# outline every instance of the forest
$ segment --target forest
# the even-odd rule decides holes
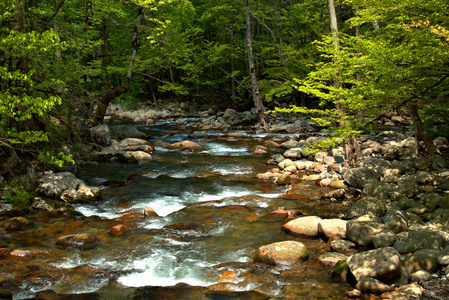
[[[241,110],[255,108],[260,126],[268,129],[266,114],[267,108],[283,111],[315,114],[323,126],[339,123],[336,130],[347,142],[362,132],[374,121],[387,112],[395,111],[410,116],[418,134],[430,154],[438,152],[431,139],[437,125],[447,124],[449,92],[449,13],[447,0],[424,1],[416,0],[397,1],[393,0],[274,0],[219,0],[213,1],[191,0],[6,0],[1,2],[0,29],[0,144],[20,149],[35,157],[48,149],[50,159],[59,145],[81,139],[76,122],[91,126],[102,123],[108,104],[118,102],[131,106],[141,103],[157,107],[159,101],[188,102],[198,106],[216,104],[222,109],[232,107]],[[440,135],[449,132],[444,125],[437,130]],[[61,131],[57,125],[64,124],[68,130]]]

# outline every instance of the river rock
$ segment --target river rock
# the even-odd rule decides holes
[[[64,191],[61,196],[62,199],[70,203],[88,203],[92,202],[101,198],[101,193],[99,188],[95,187],[90,187],[86,185],[83,181],[79,180],[79,184],[75,191],[75,189],[73,189]]]
[[[380,178],[380,175],[375,171],[369,168],[365,167],[360,167],[358,168],[348,169],[343,175],[344,180],[351,186],[358,188],[363,188],[364,186],[367,182],[376,180],[377,182]]]
[[[336,239],[338,240],[332,240],[330,244],[331,247],[333,251],[340,252],[345,252],[356,246],[357,245],[352,242],[347,240],[340,240]]]
[[[82,233],[80,234],[75,234],[63,236],[58,238],[56,242],[56,246],[69,250],[85,250],[95,248],[100,242],[99,238],[95,235],[87,233]]]
[[[289,185],[291,182],[291,176],[287,174],[279,174],[281,175],[277,176],[274,182],[279,185]]]
[[[374,236],[373,235],[372,241],[374,248],[378,248],[387,247],[393,245],[397,240],[396,234],[391,230],[389,229],[384,229],[384,230],[378,233]]]
[[[147,137],[146,133],[141,132],[136,128],[132,126],[120,125],[116,126],[111,126],[110,128],[110,132],[111,138],[118,140],[122,140],[127,138],[131,138],[146,139]]]
[[[442,250],[446,243],[446,241],[438,232],[427,230],[413,230],[409,232],[406,242],[414,243],[418,249],[416,250],[423,249],[433,249]]]
[[[427,271],[423,270],[419,270],[415,272],[411,274],[410,275],[410,280],[413,281],[420,282],[427,281],[433,275]]]
[[[356,287],[357,289],[363,293],[374,294],[380,294],[388,292],[392,290],[392,287],[374,278],[367,277],[363,277],[357,282]]]
[[[372,244],[372,239],[375,235],[379,233],[385,229],[385,225],[379,222],[370,221],[366,222],[353,221],[349,221],[347,224],[347,230],[346,234],[348,239],[361,246],[368,246]]]
[[[66,191],[72,190],[76,190],[79,184],[79,180],[70,172],[61,172],[59,173],[48,173],[42,178],[38,182],[38,187],[36,188],[36,192],[41,195],[45,197],[52,198],[58,198]]]
[[[202,146],[196,143],[191,141],[186,140],[180,142],[174,143],[170,145],[169,145],[168,149],[173,149],[182,151],[195,152],[199,152],[203,150]]]
[[[122,224],[118,224],[120,225],[113,226],[111,229],[110,234],[114,236],[120,236],[124,235],[129,232],[129,230],[127,226]]]
[[[409,274],[412,274],[417,271],[422,270],[432,273],[433,273],[437,270],[439,265],[438,264],[437,259],[429,255],[423,254],[419,254],[415,253],[407,259],[404,263],[404,265],[408,270]]]
[[[318,257],[318,261],[322,264],[326,266],[334,266],[340,261],[345,260],[349,257],[345,255],[340,253],[334,252],[328,252],[323,254]]]
[[[303,148],[291,148],[284,152],[283,156],[286,158],[300,159],[302,156]]]
[[[155,211],[154,209],[149,206],[146,206],[144,210],[144,218],[152,218],[159,217],[159,216]]]
[[[31,257],[33,256],[32,251],[28,250],[21,250],[15,249],[17,250],[13,250],[10,254],[11,256],[20,257]]]
[[[386,247],[355,254],[348,258],[347,263],[352,273],[358,282],[362,277],[369,277],[377,279],[383,282],[387,282],[395,279],[401,275],[402,270],[401,265],[400,256],[396,249],[390,247]]]
[[[0,147],[0,175],[2,175],[8,173],[19,161],[17,154],[13,148],[3,145],[1,146]]]
[[[323,220],[319,217],[315,216],[307,216],[305,217],[301,217],[293,220],[283,225],[283,229],[295,235],[311,236],[317,236],[319,232],[318,230],[318,226],[321,220]]]
[[[324,234],[327,238],[334,237],[338,237],[343,239],[346,238],[347,225],[347,221],[346,220],[338,219],[321,219],[323,220],[319,220],[318,229],[319,233],[320,233]]]
[[[307,259],[308,255],[308,251],[306,246],[303,243],[295,241],[283,241],[259,247],[255,255],[254,260],[256,262],[263,262],[274,265],[293,265],[297,263]]]
[[[351,218],[358,217],[365,215],[370,215],[374,216],[381,217],[387,212],[387,208],[383,201],[377,199],[373,197],[366,197],[356,202],[351,206],[347,212],[347,217],[351,219]]]
[[[105,146],[109,146],[111,143],[111,136],[109,126],[106,124],[99,124],[99,125],[92,127],[90,130],[91,135],[93,139],[98,145]]]
[[[397,216],[392,216],[385,224],[388,229],[392,230],[395,234],[406,231],[409,229],[407,221],[402,217],[399,215],[395,215]]]
[[[26,229],[32,227],[34,223],[24,217],[14,217],[5,221],[2,225],[2,227],[6,230],[21,230]]]
[[[438,253],[437,257],[436,257],[439,264],[442,265],[449,265],[449,246],[446,246],[445,248]]]

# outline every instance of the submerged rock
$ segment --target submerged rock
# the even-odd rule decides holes
[[[99,238],[95,235],[87,233],[83,233],[79,234],[75,234],[63,236],[57,239],[56,246],[69,250],[86,250],[95,248],[100,242]]]
[[[308,249],[303,243],[295,241],[283,241],[259,247],[255,255],[254,260],[256,262],[263,262],[274,265],[293,265],[304,260],[308,258]]]
[[[6,230],[21,230],[26,229],[32,227],[34,223],[31,221],[23,217],[14,217],[9,219],[2,224],[2,227]]]

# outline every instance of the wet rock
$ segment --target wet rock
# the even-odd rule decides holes
[[[10,253],[11,256],[20,257],[33,257],[32,251],[28,250],[15,250]]]
[[[438,264],[437,260],[433,257],[428,255],[422,254],[417,254],[415,253],[404,262],[404,266],[408,269],[409,274],[413,274],[417,271],[422,270],[426,271],[430,273],[434,273],[438,268]]]
[[[82,217],[83,215],[83,214],[77,211],[72,207],[62,207],[57,209],[56,209],[49,212],[49,215],[55,217],[74,217],[72,218],[78,217]]]
[[[377,181],[380,179],[380,175],[375,171],[366,167],[362,167],[358,168],[348,169],[343,175],[344,180],[351,186],[358,188],[363,188],[367,182],[372,181]]]
[[[35,210],[47,211],[51,211],[54,210],[54,207],[48,203],[47,202],[47,201],[38,197],[35,197],[31,205],[31,208]]]
[[[377,279],[384,282],[390,281],[400,276],[402,271],[400,256],[396,249],[390,247],[386,247],[359,253],[353,255],[346,261],[353,275],[358,281],[364,277],[369,277]]]
[[[287,174],[281,174],[275,179],[275,183],[279,185],[289,185],[291,182],[291,176]]]
[[[374,278],[364,277],[357,282],[356,287],[359,290],[363,293],[376,294],[380,294],[391,291],[392,287]]]
[[[385,229],[385,225],[379,222],[368,221],[368,222],[349,221],[347,224],[347,230],[346,234],[348,239],[361,246],[368,246],[372,244],[372,240],[375,235],[381,232]]]
[[[151,155],[149,153],[142,151],[127,151],[123,153],[123,159],[126,161],[124,162],[139,163],[150,161],[153,159]]]
[[[149,206],[147,206],[146,208],[145,206],[144,213],[144,218],[152,218],[159,217],[159,216],[154,210],[154,209]]]
[[[318,231],[323,234],[328,238],[333,237],[338,237],[343,239],[346,238],[347,225],[347,221],[346,220],[336,219],[321,219],[323,220],[319,220]]]
[[[110,234],[114,236],[121,236],[127,234],[129,231],[128,227],[126,225],[120,224],[119,225],[113,226],[111,229]]]
[[[187,141],[183,141],[171,144],[172,145],[169,145],[168,149],[173,149],[182,151],[195,152],[199,152],[203,150],[202,146],[194,142],[186,140]]]
[[[254,260],[256,262],[263,262],[274,265],[293,265],[304,260],[308,258],[308,251],[306,246],[302,243],[295,241],[283,241],[259,247],[255,255]]]
[[[387,208],[383,201],[377,199],[372,197],[366,197],[354,203],[347,212],[347,217],[352,218],[361,216],[365,215],[369,215],[381,217],[387,212]]]
[[[13,295],[12,292],[4,288],[0,288],[0,299],[4,299],[7,300],[11,299],[11,300],[13,299]]]
[[[344,260],[345,262],[348,257],[348,256],[345,255],[340,253],[334,252],[328,252],[323,254],[318,257],[318,261],[322,264],[326,266],[335,266],[338,262]]]
[[[318,227],[319,223],[321,219],[320,217],[314,216],[309,216],[305,217],[301,217],[293,220],[283,225],[283,229],[295,235],[311,236],[315,236],[319,234]]]
[[[164,228],[171,229],[171,230],[182,231],[195,232],[202,233],[205,231],[204,227],[198,224],[187,222],[182,222],[180,223],[174,224],[165,226]]]
[[[109,146],[111,143],[111,136],[109,126],[106,124],[102,124],[95,126],[90,129],[90,132],[93,139],[98,145],[105,146]]]
[[[6,230],[22,230],[27,229],[33,226],[34,224],[33,222],[23,217],[14,217],[9,219],[2,224],[2,227]]]
[[[99,238],[95,235],[87,233],[82,233],[80,234],[75,234],[63,236],[58,238],[56,242],[56,246],[69,250],[86,250],[95,248],[100,242]]]
[[[87,186],[83,181],[79,180],[79,184],[76,190],[68,190],[63,192],[61,196],[62,199],[70,203],[90,203],[101,198],[101,193],[99,188]]]
[[[348,277],[349,274],[350,276],[350,270],[346,260],[341,260],[337,262],[329,272],[330,276],[333,278],[343,282],[347,281]]]

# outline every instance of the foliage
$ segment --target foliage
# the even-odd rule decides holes
[[[44,152],[40,152],[38,159],[42,162],[43,162],[46,167],[54,171],[61,171],[65,170],[65,165],[68,164],[75,164],[75,162],[73,158],[73,155],[69,154],[65,154],[64,152],[60,152],[56,154],[52,154],[48,151]]]
[[[5,202],[10,204],[14,206],[16,208],[23,209],[28,207],[32,201],[37,195],[35,193],[26,191],[27,190],[20,189],[15,187],[11,187],[4,183],[0,186],[3,188],[9,188],[14,190],[15,192],[10,195],[5,197]]]

